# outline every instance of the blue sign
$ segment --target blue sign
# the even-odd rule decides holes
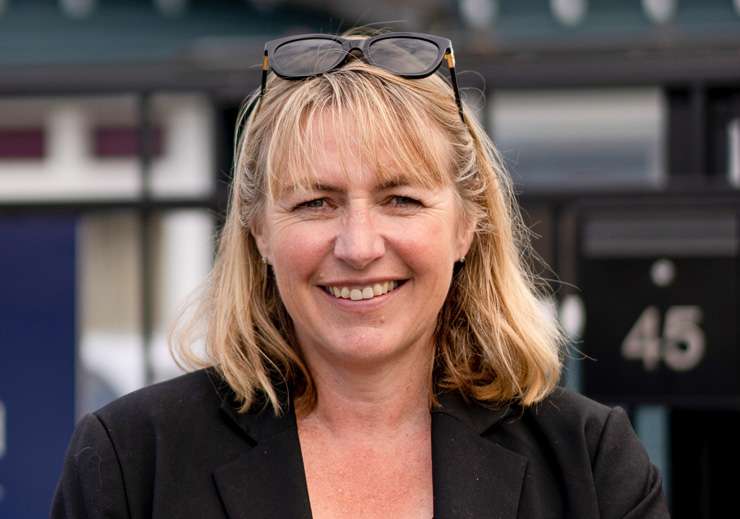
[[[0,518],[33,519],[48,516],[53,492],[61,470],[65,450],[74,424],[76,287],[75,265],[77,216],[68,215],[44,216],[0,216]]]

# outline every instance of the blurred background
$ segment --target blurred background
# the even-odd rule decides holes
[[[270,38],[301,32],[337,32],[361,24],[445,35],[454,41],[459,78],[465,97],[495,140],[514,179],[524,214],[535,235],[535,248],[550,266],[555,296],[548,304],[557,312],[572,341],[563,384],[604,402],[625,407],[664,480],[674,518],[727,517],[732,509],[740,430],[739,336],[740,210],[740,0],[376,0],[372,3],[329,0],[0,0],[0,517],[18,519],[45,517],[75,420],[122,394],[180,373],[167,352],[166,333],[181,303],[208,274],[226,205],[235,117],[243,97],[258,86],[263,43]]]

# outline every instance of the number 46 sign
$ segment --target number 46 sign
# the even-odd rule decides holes
[[[702,360],[705,354],[705,334],[700,326],[702,319],[702,310],[697,306],[671,306],[666,310],[661,328],[661,312],[656,306],[648,306],[640,315],[622,342],[621,353],[625,359],[642,361],[645,370],[652,371],[656,369],[661,361],[669,368],[676,371],[687,371],[696,367]]]

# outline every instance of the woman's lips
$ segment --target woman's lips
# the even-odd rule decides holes
[[[324,287],[327,292],[336,298],[347,299],[354,301],[369,299],[386,294],[396,288],[397,282],[392,280],[381,283],[377,283],[365,285],[352,285],[348,286],[332,285]]]
[[[371,300],[389,293],[401,286],[407,280],[391,280],[388,281],[364,285],[327,285],[321,287],[326,293],[337,299],[354,301]]]

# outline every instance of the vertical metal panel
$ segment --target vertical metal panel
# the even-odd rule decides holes
[[[151,93],[142,93],[140,97],[139,110],[140,148],[139,163],[142,189],[140,196],[141,204],[139,212],[141,292],[142,297],[141,306],[142,339],[144,359],[145,384],[151,384],[154,380],[154,372],[151,359],[151,352],[153,321],[153,308],[152,299],[153,287],[151,243],[152,238],[151,233],[151,175],[153,143],[152,138],[151,105]]]

